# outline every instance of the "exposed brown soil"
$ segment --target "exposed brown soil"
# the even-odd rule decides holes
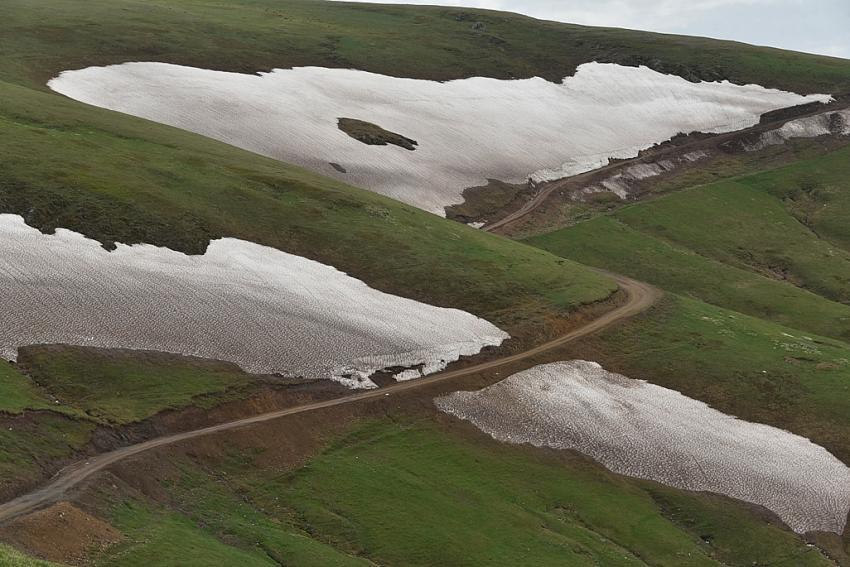
[[[349,118],[338,118],[338,128],[353,138],[367,145],[377,145],[382,146],[391,145],[395,145],[410,151],[415,150],[418,142],[396,133],[387,130],[377,125],[365,121]]]
[[[463,191],[463,203],[449,206],[445,208],[446,217],[463,223],[480,222],[486,222],[491,218],[497,218],[516,211],[526,202],[535,196],[536,190],[532,183],[518,184],[512,184],[497,180],[489,179],[487,185],[468,188]]]
[[[0,538],[29,554],[52,561],[73,565],[87,565],[91,557],[102,552],[123,539],[121,532],[102,520],[83,511],[71,503],[64,501],[0,527]]]
[[[463,196],[471,202],[451,208],[451,215],[464,222],[486,222],[484,230],[517,237],[525,237],[572,224],[590,217],[599,212],[612,210],[627,203],[650,198],[655,195],[754,171],[779,166],[797,159],[800,152],[824,153],[850,143],[847,136],[823,136],[813,139],[793,140],[786,144],[769,147],[759,151],[747,152],[746,146],[765,132],[779,127],[789,120],[803,116],[835,111],[850,106],[848,98],[842,97],[828,105],[817,103],[782,109],[763,114],[758,125],[731,133],[713,135],[702,133],[682,134],[641,152],[633,159],[615,160],[607,166],[568,178],[540,184],[525,191],[516,190],[512,199],[500,205],[498,199],[489,199],[480,187],[465,191]],[[649,167],[659,171],[658,175],[641,179],[629,175],[629,169],[635,166]],[[604,186],[613,183],[618,186],[619,196]]]

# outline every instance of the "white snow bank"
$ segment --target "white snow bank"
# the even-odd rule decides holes
[[[294,163],[442,215],[446,206],[462,202],[463,188],[486,185],[488,177],[519,183],[530,177],[537,181],[570,176],[606,165],[609,157],[634,157],[638,151],[685,131],[725,132],[750,126],[766,111],[813,101],[828,101],[829,95],[802,96],[752,85],[740,86],[727,83],[694,83],[647,69],[595,63],[581,64],[576,73],[558,85],[539,78],[507,81],[479,77],[445,82],[403,79],[354,70],[304,67],[250,75],[206,70],[168,64],[139,62],[63,72],[48,83],[50,88],[73,99],[193,131],[283,161]],[[417,141],[419,147],[412,152],[395,146],[367,146],[336,128],[339,117],[362,119]],[[329,164],[340,164],[346,174]]]
[[[841,135],[846,136],[850,135],[850,110],[846,109],[838,111],[821,113],[788,121],[780,127],[763,133],[755,143],[743,145],[747,151],[757,151],[773,145],[780,145],[793,138],[814,138],[825,135]]]
[[[163,351],[233,361],[248,371],[336,379],[354,387],[374,387],[368,377],[380,368],[423,365],[424,370],[443,367],[463,355],[477,354],[484,346],[500,344],[508,335],[484,320],[459,310],[440,308],[380,292],[329,266],[265,246],[230,238],[212,241],[205,255],[192,256],[150,245],[121,246],[109,253],[96,242],[70,230],[58,229],[55,235],[44,235],[15,215],[0,215],[0,356],[14,360],[18,346],[48,343]]]
[[[817,530],[842,533],[850,506],[850,470],[826,450],[804,438],[773,427],[739,420],[675,391],[606,371],[595,362],[571,361],[538,366],[512,376],[492,386],[473,392],[457,392],[434,400],[440,410],[469,421],[499,441],[581,451],[616,473],[653,480],[682,489],[719,493],[769,508],[798,533]]]

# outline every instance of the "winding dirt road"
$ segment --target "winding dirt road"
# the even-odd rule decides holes
[[[652,306],[661,295],[660,291],[649,285],[617,275],[605,273],[615,280],[627,295],[627,301],[622,305],[581,326],[558,338],[523,352],[475,365],[406,382],[397,383],[380,389],[361,392],[342,397],[279,410],[186,432],[160,437],[105,453],[70,465],[61,470],[43,487],[0,505],[0,524],[47,506],[61,500],[67,492],[96,473],[117,462],[152,449],[220,432],[241,428],[291,415],[378,398],[493,369],[540,354],[600,330],[622,320],[638,314]]]
[[[829,113],[850,107],[850,102],[844,96],[827,105],[815,103],[781,109],[763,114],[758,124],[745,128],[719,134],[714,134],[707,138],[698,137],[684,144],[677,144],[662,148],[651,155],[651,159],[656,162],[669,155],[682,154],[701,149],[715,150],[727,142],[778,128],[789,120]],[[511,224],[533,212],[543,204],[553,192],[571,186],[580,186],[584,183],[604,176],[606,173],[620,171],[632,165],[643,162],[645,156],[639,155],[631,159],[617,160],[605,166],[572,176],[545,183],[540,191],[525,203],[517,210],[494,222],[482,227],[483,231],[492,232]],[[799,112],[793,111],[800,108]]]

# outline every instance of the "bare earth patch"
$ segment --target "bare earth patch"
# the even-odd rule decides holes
[[[0,528],[0,538],[44,559],[73,565],[87,564],[89,557],[96,555],[122,540],[123,536],[121,532],[109,524],[81,510],[69,502],[60,502],[42,510],[38,511],[18,519]]]
[[[762,506],[774,512],[798,534],[813,531],[842,533],[850,507],[850,470],[828,451],[804,438],[776,428],[737,419],[672,390],[606,371],[595,362],[571,361],[537,366],[478,391],[460,391],[434,400],[440,410],[470,422],[498,441],[580,451],[617,473],[652,480],[686,490],[714,492]]]
[[[367,145],[377,145],[381,146],[392,145],[398,146],[411,151],[415,150],[418,143],[414,140],[393,132],[384,129],[377,125],[365,121],[349,118],[339,118],[338,123],[338,128],[353,138]]]

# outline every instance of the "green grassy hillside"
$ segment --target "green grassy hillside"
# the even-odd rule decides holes
[[[293,472],[277,472],[262,465],[262,452],[237,451],[206,469],[187,461],[179,462],[180,473],[162,482],[169,505],[127,499],[112,504],[111,521],[127,535],[127,540],[94,560],[97,565],[145,565],[148,559],[164,565],[208,565],[226,561],[249,565],[358,565],[483,565],[684,565],[828,565],[823,555],[749,508],[717,496],[684,493],[651,483],[621,478],[577,456],[541,453],[451,431],[426,422],[382,421],[360,424],[303,468]]]
[[[753,83],[805,92],[850,91],[850,61],[790,52],[732,42],[607,28],[595,28],[537,20],[513,14],[473,9],[352,4],[305,0],[7,0],[0,32],[7,39],[0,67],[0,79],[39,87],[61,70],[135,60],[158,61],[249,73],[274,68],[307,65],[356,68],[396,76],[443,80],[474,76],[505,78],[540,76],[555,81],[572,74],[578,64],[594,60],[632,65],[642,64],[688,78]]]
[[[742,182],[730,181],[679,193],[657,201],[646,207],[630,207],[617,214],[618,220],[639,231],[687,248],[702,256],[717,260],[725,264],[751,270],[781,281],[786,281],[839,302],[850,302],[850,252],[823,239],[793,216],[783,202],[766,192],[750,186],[745,178]],[[793,171],[781,170],[760,175],[756,177],[783,178],[793,175]],[[842,150],[845,160],[850,156],[850,150]],[[766,180],[761,183],[774,184]]]
[[[120,351],[107,351],[70,347],[29,347],[21,351],[19,363],[40,389],[66,406],[78,411],[87,419],[102,424],[120,425],[143,420],[163,411],[192,406],[205,408],[219,404],[226,400],[248,396],[258,385],[258,378],[242,371],[235,365],[219,362],[140,352]]]
[[[10,415],[17,415],[27,409],[41,409],[50,406],[29,378],[23,375],[13,366],[5,362],[0,362],[0,412]]]
[[[562,256],[643,279],[670,290],[800,329],[846,340],[850,339],[850,252],[847,223],[840,220],[850,218],[849,147],[825,155],[797,162],[788,166],[699,187],[628,207],[577,225],[532,238],[528,242]]]
[[[110,245],[113,241],[153,243],[192,253],[202,253],[210,238],[228,235],[260,243],[330,264],[383,290],[441,305],[466,309],[511,329],[516,322],[533,320],[542,313],[558,313],[604,298],[615,289],[610,282],[584,268],[528,246],[471,229],[377,195],[189,133],[72,102],[61,97],[11,85],[0,85],[4,103],[0,110],[0,211],[23,214],[28,223],[49,231],[58,226],[76,230]]]
[[[572,264],[560,264],[550,256],[446,222],[366,192],[187,133],[73,102],[46,91],[44,83],[61,70],[133,60],[154,60],[245,72],[300,64],[352,67],[400,76],[441,79],[471,76],[520,77],[539,75],[556,81],[573,72],[577,64],[593,60],[647,65],[692,79],[728,79],[794,89],[801,92],[850,90],[850,62],[712,40],[558,24],[504,13],[427,7],[381,6],[296,0],[209,1],[71,0],[12,1],[5,6],[0,32],[7,39],[0,61],[0,153],[0,211],[24,214],[28,223],[48,231],[62,225],[105,242],[149,242],[193,253],[201,252],[210,238],[225,235],[244,238],[332,264],[380,289],[435,303],[467,309],[513,331],[548,314],[604,298],[613,290],[609,282]]]
[[[576,346],[575,354],[683,391],[737,415],[785,427],[827,446],[846,462],[850,459],[847,382],[850,346],[816,335],[850,338],[848,266],[846,152],[638,206],[532,241],[549,251],[474,230],[368,192],[186,132],[71,101],[48,91],[44,82],[62,70],[136,60],[160,61],[242,72],[301,65],[351,67],[398,76],[446,80],[470,76],[562,78],[590,60],[646,65],[690,79],[728,79],[805,92],[850,92],[850,61],[703,39],[543,22],[509,14],[452,8],[385,6],[293,0],[6,0],[0,24],[0,213],[18,213],[40,229],[71,228],[106,244],[146,242],[200,254],[212,238],[232,235],[331,264],[382,290],[476,313],[530,342],[549,332],[544,323],[614,292],[614,284],[574,260],[637,276],[678,292],[765,319],[759,320],[686,298],[670,298],[651,313]],[[686,493],[615,476],[583,459],[504,446],[433,424],[402,420],[362,426],[295,473],[260,466],[249,450],[208,470],[184,461],[181,476],[163,483],[161,501],[126,500],[100,511],[128,537],[95,560],[106,565],[425,563],[435,556],[448,565],[470,561],[503,564],[619,563],[824,565],[821,553],[747,507],[718,497]],[[16,368],[0,366],[0,492],[10,493],[86,447],[100,428],[133,423],[169,409],[213,403],[241,393],[249,378],[235,371],[75,350],[35,350]],[[0,561],[26,561],[0,547]]]

